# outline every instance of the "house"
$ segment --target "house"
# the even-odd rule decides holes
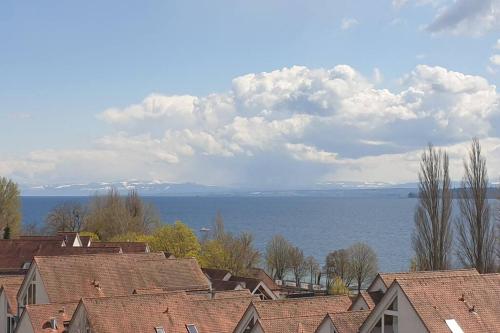
[[[294,333],[300,327],[305,332],[309,332],[313,333],[327,313],[346,312],[351,304],[351,299],[347,296],[323,296],[321,297],[309,297],[289,299],[262,301],[256,301],[252,302],[239,322],[233,333],[271,333],[286,332],[279,327],[289,327]]]
[[[162,253],[143,253],[141,254],[106,254],[36,257],[27,273],[17,296],[18,303],[21,310],[27,305],[34,304],[77,302],[83,297],[102,297],[132,294],[135,289],[162,288],[169,290],[210,290],[210,285],[195,259],[166,259]]]
[[[82,254],[111,253],[119,253],[122,251],[120,247],[96,248],[72,247],[66,246],[64,240],[56,239],[39,239],[33,235],[30,239],[25,238],[19,239],[0,240],[0,271],[28,269],[34,256],[56,256]]]
[[[15,333],[60,333],[67,332],[68,325],[78,304],[77,302],[72,302],[68,303],[57,303],[45,304],[27,305],[20,318],[16,328]]]
[[[90,243],[90,247],[92,248],[107,247],[119,247],[122,249],[123,253],[149,253],[150,249],[148,244],[144,242],[99,242],[95,241]]]
[[[78,232],[59,232],[55,235],[51,235],[47,236],[41,235],[23,235],[19,236],[19,239],[26,240],[38,241],[49,240],[57,240],[62,242],[63,246],[76,247],[82,247],[83,243],[80,237]]]
[[[333,313],[328,313],[314,332],[315,333],[358,333],[361,326],[366,319],[370,312],[368,309],[363,311],[352,311]]]
[[[473,271],[465,271],[418,272],[396,275],[379,302],[370,313],[360,329],[361,333],[370,332],[381,333],[400,332],[410,333],[417,332],[451,332],[455,333],[464,332],[500,332],[500,274],[479,274]],[[384,286],[390,280],[385,279]]]
[[[114,333],[118,332],[125,333],[145,332],[160,333],[172,332],[179,333],[209,332],[214,333],[231,333],[253,298],[248,292],[246,296],[232,297],[227,297],[216,299],[199,299],[193,298],[184,292],[169,292],[171,293],[133,295],[101,298],[84,298],[80,301],[67,330],[71,333]]]
[[[278,297],[271,288],[276,287],[273,281],[270,288],[264,281],[254,277],[249,277],[233,276],[228,270],[220,269],[204,268],[202,269],[206,276],[210,279],[212,288],[217,291],[230,290],[235,290],[248,289],[254,295],[258,296],[264,300],[273,300],[278,298]],[[253,275],[257,277],[257,274]],[[266,276],[272,281],[267,275]]]
[[[15,317],[17,313],[17,303],[16,296],[24,278],[24,275],[12,275],[8,276],[0,276],[0,332],[12,333],[14,329],[15,323]]]
[[[476,276],[480,274],[474,269],[460,269],[456,270],[432,271],[411,272],[378,273],[366,291],[361,291],[354,300],[350,310],[362,310],[373,309],[378,303],[394,280],[425,278],[453,277],[456,276]]]

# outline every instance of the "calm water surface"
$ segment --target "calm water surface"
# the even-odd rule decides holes
[[[376,250],[379,260],[380,271],[399,271],[408,269],[411,252],[411,234],[413,227],[413,213],[417,199],[407,198],[343,198],[321,197],[144,197],[146,201],[153,203],[157,208],[163,220],[170,223],[176,220],[181,220],[186,223],[200,235],[200,227],[211,227],[216,213],[220,211],[224,219],[227,230],[234,232],[248,231],[254,234],[257,248],[264,251],[266,242],[275,234],[282,234],[293,243],[303,249],[306,255],[312,255],[321,263],[329,251],[346,247],[357,241],[366,242]],[[55,206],[66,201],[88,202],[89,197],[22,197],[23,220],[27,223],[41,223],[49,211]]]

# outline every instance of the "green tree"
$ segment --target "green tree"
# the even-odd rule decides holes
[[[350,292],[349,288],[345,284],[341,278],[337,276],[330,284],[328,290],[330,295],[345,295],[349,296]]]
[[[215,221],[214,229],[210,237],[202,241],[202,246],[200,260],[202,267],[226,269],[235,275],[244,275],[252,268],[257,266],[260,259],[260,255],[259,251],[255,249],[253,236],[249,233],[242,233],[237,236],[225,231],[222,215],[218,214]]]
[[[184,258],[199,257],[201,249],[201,246],[197,238],[192,229],[180,221],[177,221],[171,225],[170,224],[161,226],[154,231],[150,239],[149,244],[153,251],[161,251],[168,252],[179,258]]]
[[[4,177],[0,177],[0,230],[3,234],[5,228],[9,225],[10,231],[10,236],[13,237],[17,236],[19,234],[21,226],[21,209],[20,192],[17,184],[10,180]]]

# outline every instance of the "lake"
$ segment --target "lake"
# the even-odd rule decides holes
[[[413,228],[413,214],[417,200],[413,198],[349,198],[327,197],[144,197],[145,201],[152,203],[156,206],[162,219],[169,224],[179,219],[195,230],[198,235],[202,234],[200,228],[210,228],[218,211],[222,214],[227,230],[233,232],[250,231],[255,237],[255,242],[258,249],[264,252],[266,243],[275,234],[281,234],[294,244],[304,250],[305,255],[312,255],[322,264],[327,253],[333,250],[347,247],[357,241],[366,242],[376,250],[379,260],[380,271],[407,271],[412,254],[411,245],[411,235]],[[49,211],[58,204],[67,201],[89,202],[90,197],[22,197],[23,222],[41,224]]]

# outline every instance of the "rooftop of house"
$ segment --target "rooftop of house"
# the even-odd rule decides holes
[[[260,280],[266,284],[272,291],[276,291],[281,289],[281,287],[277,285],[273,279],[262,269],[260,268],[251,268],[248,272],[247,276],[250,277]]]
[[[218,291],[222,291],[235,290],[239,288],[245,289],[245,285],[244,287],[241,282],[236,281],[216,280],[211,280],[211,285],[213,290]]]
[[[455,320],[464,332],[478,333],[483,332],[500,332],[500,274],[482,274],[458,275],[450,274],[438,277],[429,276],[425,278],[403,279],[396,278],[394,284],[399,285],[426,327],[431,332],[442,333],[449,333],[450,329],[444,320]]]
[[[371,292],[367,291],[360,291],[360,292],[355,298],[353,302],[354,303],[358,298],[362,298],[368,306],[368,309],[373,309],[379,302],[383,296],[385,294],[381,291],[375,291]]]
[[[476,269],[458,269],[456,270],[451,270],[429,271],[403,272],[391,273],[379,273],[378,275],[382,280],[387,287],[389,287],[395,279],[401,280],[404,279],[429,278],[451,277],[458,276],[475,276],[480,275]]]
[[[69,303],[55,303],[47,304],[27,305],[25,313],[21,316],[28,316],[29,319],[33,328],[34,333],[61,333],[65,332],[65,324],[68,325],[79,302],[71,302]],[[56,329],[53,330],[51,320],[55,320]]]
[[[91,242],[90,248],[105,247],[121,247],[124,254],[125,253],[144,253],[149,252],[149,248],[146,242],[99,242],[93,241],[95,242]]]
[[[258,324],[264,333],[314,333],[326,315],[322,314],[320,315],[308,315],[291,317],[281,318],[259,319]]]
[[[24,279],[24,275],[10,275],[6,276],[0,276],[0,293],[3,292],[5,293],[9,306],[9,313],[13,314],[17,312],[17,300],[16,296],[21,285]]]
[[[231,276],[231,272],[230,274],[229,270],[212,268],[211,268],[202,268],[203,272],[211,279],[216,280],[226,280],[226,278]]]
[[[335,313],[329,313],[327,316],[331,321],[337,332],[342,333],[355,333],[359,332],[359,329],[363,323],[366,319],[370,312],[368,309],[363,311],[351,311]]]
[[[78,300],[82,297],[101,297],[106,296],[129,295],[136,289],[164,288],[166,290],[209,290],[209,281],[203,273],[195,259],[166,259],[163,253],[138,253],[136,254],[105,254],[50,257],[35,257],[34,261],[39,272],[49,298],[50,302],[69,302]]]
[[[109,253],[118,253],[122,251],[119,247],[101,248],[89,248],[62,246],[62,240],[49,240],[27,239],[13,239],[9,240],[0,240],[0,269],[22,269],[27,263],[31,263],[34,256],[56,256],[82,254]]]
[[[186,332],[186,325],[195,325],[200,333],[204,332],[231,333],[236,326],[252,299],[252,295],[241,296],[233,298],[225,298],[206,300],[194,300],[185,293],[181,292],[135,295],[130,296],[83,299],[80,304],[85,309],[92,331],[96,333],[110,333],[121,332],[125,333],[146,332],[154,332],[154,327],[163,327],[166,332]]]
[[[277,318],[283,318],[302,317],[314,315],[322,315],[323,317],[328,313],[343,312],[347,311],[351,304],[351,299],[347,296],[322,296],[318,297],[308,297],[288,299],[253,302],[253,305],[258,314],[259,318],[263,320]]]

